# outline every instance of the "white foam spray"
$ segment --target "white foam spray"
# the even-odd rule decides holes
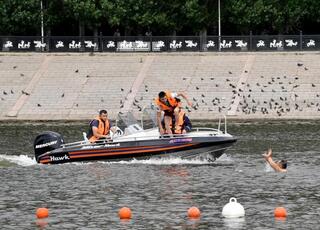
[[[1,153],[0,157],[0,161],[1,160],[7,161],[21,166],[31,166],[37,164],[37,163],[34,157],[31,157],[27,155],[2,155]]]

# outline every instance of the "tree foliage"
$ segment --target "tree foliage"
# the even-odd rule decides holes
[[[47,32],[52,29],[52,35],[59,35],[63,34],[74,35],[74,31],[78,31],[82,28],[86,30],[85,34],[89,35],[96,31],[102,31],[107,35],[112,35],[115,29],[119,29],[127,35],[139,35],[150,29],[156,35],[169,35],[175,33],[179,35],[193,35],[203,30],[207,30],[209,34],[217,34],[218,17],[217,13],[218,0],[174,0],[170,1],[162,0],[43,0],[44,23]],[[301,30],[307,33],[319,33],[320,17],[320,7],[319,0],[221,0],[221,6],[222,34],[247,34],[251,31],[255,34],[296,34]],[[40,35],[41,18],[40,0],[0,0],[0,35]]]

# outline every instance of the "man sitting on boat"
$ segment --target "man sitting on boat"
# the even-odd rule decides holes
[[[103,139],[110,138],[110,130],[111,124],[108,118],[108,115],[106,110],[100,110],[99,115],[100,116],[98,116],[90,122],[90,127],[88,132],[87,137],[91,143],[92,143],[100,139]]]
[[[176,133],[181,133],[182,131],[182,126],[178,124],[179,120],[179,114],[181,111],[181,103],[179,107],[178,104],[179,106],[177,99],[178,95],[184,98],[190,107],[193,104],[190,102],[185,94],[180,92],[178,93],[172,93],[168,91],[164,92],[165,91],[161,91],[155,101],[156,105],[158,106],[157,117],[157,121],[161,135],[165,134],[173,134],[172,129],[171,124],[173,124]],[[161,120],[161,116],[162,110],[164,113],[164,128],[163,128]]]

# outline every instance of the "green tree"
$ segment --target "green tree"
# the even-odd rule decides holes
[[[67,15],[67,19],[69,17],[78,21],[79,27],[79,35],[81,36],[85,35],[85,27],[95,30],[95,34],[97,34],[97,29],[101,24],[101,16],[102,14],[100,6],[100,1],[98,0],[64,0],[65,11]]]
[[[40,18],[40,0],[23,0],[25,1],[17,0],[0,0],[0,32],[4,35],[35,35],[40,34],[40,25],[41,27]]]

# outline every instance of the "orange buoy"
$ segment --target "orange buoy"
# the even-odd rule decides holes
[[[47,208],[38,208],[36,212],[37,219],[38,218],[47,218],[49,216],[49,212]]]
[[[274,211],[274,216],[279,218],[283,218],[287,217],[287,213],[285,208],[283,207],[277,207]]]
[[[199,218],[201,213],[200,214],[200,210],[196,207],[192,207],[188,209],[188,217],[191,218]]]
[[[131,219],[131,212],[130,208],[124,207],[120,209],[118,214],[120,219]]]

